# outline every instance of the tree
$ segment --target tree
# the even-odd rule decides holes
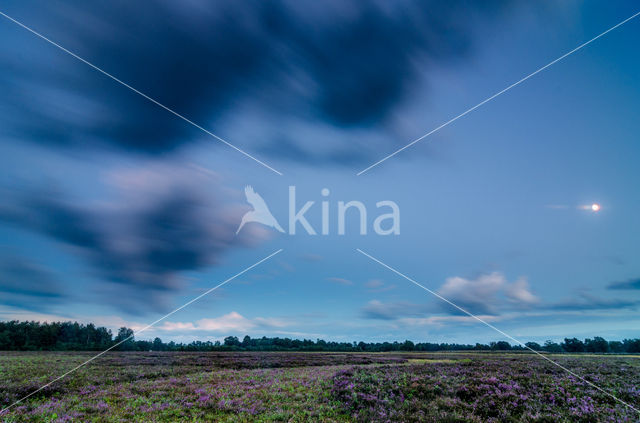
[[[119,350],[124,351],[130,351],[135,349],[134,332],[131,328],[121,327],[119,330],[117,335],[115,339],[115,344],[122,343],[118,347]]]
[[[585,347],[583,342],[576,338],[565,338],[562,347],[566,352],[583,352],[585,351]]]
[[[10,338],[10,334],[9,331],[4,331],[0,332],[0,350],[11,350],[13,346]]]
[[[81,350],[104,350],[120,342],[119,350],[158,351],[220,351],[231,350],[264,351],[369,351],[373,352],[388,351],[417,351],[522,350],[522,345],[511,346],[507,341],[493,342],[489,345],[483,344],[458,344],[421,342],[417,343],[408,340],[403,342],[338,342],[319,339],[314,341],[309,339],[271,338],[264,336],[258,339],[253,339],[247,335],[243,337],[241,343],[236,336],[230,336],[224,339],[224,345],[219,341],[194,341],[187,344],[172,341],[165,344],[160,338],[149,340],[133,340],[134,331],[125,327],[119,329],[114,341],[111,330],[91,324],[80,324],[76,322],[59,322],[43,323],[32,321],[0,321],[0,350],[56,350],[60,351]],[[537,342],[527,342],[526,346],[536,351],[541,350],[554,353],[587,351],[591,352],[636,353],[640,352],[640,339],[626,339],[622,341],[607,341],[600,336],[582,341],[575,338],[566,338],[562,344],[546,341],[542,347]]]
[[[618,341],[610,341],[609,344],[609,350],[614,353],[619,353],[624,352],[624,347],[622,342]]]
[[[497,342],[492,342],[491,344],[491,348],[494,350],[499,350],[503,351],[512,349],[511,348],[511,345],[506,341],[499,341]]]
[[[415,346],[413,342],[409,340],[405,340],[405,342],[401,345],[400,349],[404,351],[413,351],[415,348]]]
[[[133,349],[139,351],[152,351],[153,344],[151,341],[140,340],[136,341],[135,341]]]
[[[600,353],[604,353],[608,352],[609,348],[609,344],[604,338],[600,337],[594,337],[594,339],[585,339],[585,351],[590,352]]]
[[[541,351],[542,349],[541,345],[535,342],[529,342],[525,343],[525,346],[535,351]]]
[[[153,340],[152,349],[155,351],[160,351],[164,350],[164,345],[159,337],[157,337]]]
[[[225,346],[234,347],[240,346],[240,343],[237,337],[235,336],[229,336],[225,338],[224,339],[224,344]]]
[[[562,347],[561,345],[550,340],[546,340],[544,345],[543,348],[544,351],[556,353],[562,352]]]
[[[640,351],[640,339],[624,339],[623,341],[624,351],[628,353],[639,353]]]

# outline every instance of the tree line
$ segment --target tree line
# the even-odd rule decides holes
[[[421,351],[527,351],[522,345],[512,345],[505,341],[492,342],[488,344],[470,344],[414,342],[408,340],[403,342],[338,342],[332,341],[270,337],[252,338],[247,335],[241,340],[235,336],[228,336],[222,341],[195,341],[188,343],[163,342],[158,336],[152,340],[135,340],[133,329],[121,327],[115,337],[110,329],[89,324],[80,324],[76,322],[61,322],[43,323],[32,321],[0,321],[0,350],[27,351],[103,351],[119,343],[116,349],[124,351],[315,351],[360,352]],[[543,345],[535,342],[527,342],[525,346],[537,351],[560,353],[578,353],[582,352],[603,353],[640,353],[640,339],[625,339],[621,341],[608,341],[601,337],[583,339],[565,338],[563,342],[546,341]]]

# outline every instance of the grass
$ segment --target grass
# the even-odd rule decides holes
[[[638,421],[640,415],[535,355],[461,352],[441,353],[154,353],[116,353],[103,356],[35,395],[0,417],[2,422],[64,422],[68,421],[121,422],[219,421],[224,422],[300,422],[307,421],[352,422],[422,421],[481,422],[555,422]],[[0,403],[4,407],[90,357],[91,353],[5,353],[0,354]],[[640,361],[637,356],[556,355],[555,360],[636,407],[640,408]]]

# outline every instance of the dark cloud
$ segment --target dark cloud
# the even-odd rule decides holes
[[[613,282],[608,285],[606,289],[617,290],[640,290],[640,279],[630,279],[626,281]]]
[[[613,298],[615,299],[609,299],[597,297],[584,293],[581,293],[577,299],[573,299],[552,304],[542,307],[547,309],[563,311],[580,311],[603,310],[636,309],[640,306],[640,300]]]
[[[461,311],[449,305],[443,305],[439,301],[428,304],[418,304],[407,302],[394,302],[386,303],[374,300],[361,308],[360,313],[363,318],[379,320],[395,320],[405,318],[427,318],[437,316],[442,316],[443,312],[451,316],[466,316]],[[615,298],[611,299],[598,298],[582,293],[578,298],[554,303],[542,304],[535,304],[527,309],[540,312],[545,311],[553,315],[557,312],[572,312],[616,310],[635,310],[640,308],[640,300]],[[480,305],[476,303],[465,303],[458,300],[457,304],[464,308],[472,314],[482,316],[503,316],[503,307],[499,311],[494,303],[490,307]]]
[[[32,310],[43,311],[47,310],[53,305],[62,302],[68,295],[51,270],[39,264],[22,257],[11,256],[3,259],[0,263],[0,295],[4,305],[20,307],[27,307]]]
[[[640,299],[596,297],[585,292],[578,293],[575,298],[554,302],[543,302],[531,292],[526,279],[521,278],[510,284],[499,271],[489,274],[484,274],[474,279],[467,279],[459,277],[448,278],[438,291],[443,297],[474,315],[485,316],[503,316],[505,311],[530,312],[544,312],[554,316],[558,312],[572,312],[616,310],[635,310],[640,308]],[[434,298],[430,304],[418,304],[407,302],[394,302],[386,303],[373,300],[361,309],[361,316],[368,319],[393,320],[410,317],[427,317],[445,314],[453,316],[463,316],[467,314],[452,305]],[[607,289],[640,289],[640,280],[632,280],[610,284]]]
[[[358,146],[347,145],[343,144],[339,146],[333,145],[327,145],[319,147],[312,145],[308,142],[304,142],[294,141],[290,135],[279,133],[258,148],[258,151],[267,155],[305,165],[315,165],[338,164],[345,166],[356,165],[364,161],[371,161],[376,156]]]
[[[434,307],[423,304],[417,304],[406,302],[397,302],[385,303],[375,300],[371,300],[366,306],[361,309],[361,315],[365,318],[383,320],[393,320],[405,317],[425,317],[426,314],[434,311]]]
[[[104,2],[50,2],[34,17],[30,7],[14,12],[26,20],[33,19],[34,25],[79,55],[197,122],[206,123],[242,91],[243,79],[259,77],[258,72],[269,53],[268,40],[255,31],[255,26],[260,27],[261,6],[255,13],[217,3],[215,10],[200,3],[181,11],[176,3],[159,1],[152,5],[126,1]],[[129,149],[147,152],[166,151],[195,138],[196,130],[145,99],[58,50],[54,63],[29,55],[26,63],[23,56],[3,57],[4,66],[14,71],[2,78],[3,88],[7,88],[9,105],[18,111],[23,125],[16,130],[25,137],[48,143],[80,143],[103,142]],[[28,43],[33,53],[54,48],[37,40],[37,44]],[[13,34],[17,39],[33,34]]]
[[[48,192],[24,194],[10,206],[4,206],[0,211],[0,215],[3,219],[38,233],[44,234],[70,247],[89,264],[99,278],[112,283],[100,287],[100,293],[112,303],[133,312],[148,309],[164,310],[170,305],[170,296],[184,287],[180,272],[202,270],[217,263],[221,255],[231,248],[256,242],[266,237],[266,232],[258,226],[249,227],[236,238],[235,233],[241,215],[248,207],[232,202],[217,188],[217,184],[194,171],[164,166],[152,167],[112,174],[112,183],[116,185],[119,195],[113,204],[102,204],[95,206],[77,205],[64,195]]]
[[[111,2],[55,1],[43,3],[11,2],[6,12],[193,121],[208,127],[246,100],[258,105],[259,109],[340,128],[376,127],[384,123],[435,63],[453,63],[469,54],[473,28],[481,18],[493,17],[506,9],[507,1],[471,3],[465,1],[333,2],[328,3],[272,1],[246,3],[160,0],[142,3],[120,0]],[[7,42],[0,59],[1,123],[4,134],[48,144],[82,146],[102,144],[145,153],[165,152],[203,137],[198,130],[8,21],[4,21],[0,33]],[[281,140],[237,140],[260,143],[263,151],[286,158],[316,162],[352,163],[361,157],[362,149],[332,149],[317,159],[308,144],[322,141],[296,139],[294,146]]]

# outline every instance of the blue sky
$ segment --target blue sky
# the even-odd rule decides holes
[[[2,17],[0,21],[0,167],[0,319],[75,320],[109,326],[142,327],[277,250],[283,252],[138,336],[170,340],[219,339],[227,335],[282,336],[344,340],[403,340],[470,343],[504,339],[501,335],[444,305],[440,300],[355,251],[363,250],[519,339],[541,341],[572,336],[637,337],[640,277],[638,216],[640,75],[640,18],[633,20],[362,175],[356,173],[638,11],[633,2],[566,2],[541,8],[508,2],[474,6],[464,3],[329,3],[322,8],[281,1],[256,4],[190,2],[179,7],[160,0],[151,10],[121,3],[63,2],[47,3],[8,1],[1,10],[282,172],[279,176]],[[307,218],[319,231],[321,190],[329,188],[330,235],[282,234],[252,222],[234,236],[242,215],[250,209],[242,191],[252,184],[284,227],[288,219],[288,186],[296,186],[297,202],[316,201]],[[400,235],[380,236],[371,230],[378,200],[393,200],[400,208]],[[369,213],[367,236],[358,234],[354,215],[347,220],[347,235],[337,235],[337,202],[361,200]],[[598,213],[580,208],[593,203],[602,204]]]

